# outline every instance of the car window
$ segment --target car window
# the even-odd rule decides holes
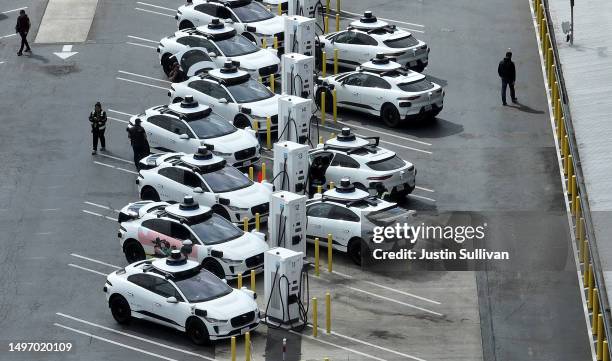
[[[170,130],[170,120],[171,118],[166,116],[160,115],[155,115],[148,118],[147,121],[148,122],[161,128],[166,130]]]
[[[232,8],[233,11],[237,17],[241,22],[246,23],[257,22],[273,18],[274,16],[267,8],[260,3],[256,2],[248,2],[241,6],[237,6]]]
[[[330,212],[332,208],[332,205],[328,203],[315,203],[307,208],[307,216],[321,218],[329,218]]]
[[[204,94],[209,95],[211,90],[211,82],[202,80],[197,80],[189,83],[189,87],[200,92]]]
[[[366,81],[364,86],[372,88],[389,89],[391,89],[391,85],[385,80],[379,77],[371,75],[367,75]]]
[[[182,184],[184,179],[184,174],[182,170],[177,168],[171,167],[167,167],[159,170],[158,173],[159,174],[169,179]]]
[[[233,18],[232,13],[229,9],[225,8],[226,7],[219,6],[217,9],[216,16],[219,18],[224,19],[228,19]]]
[[[202,174],[204,180],[213,192],[217,193],[221,193],[233,191],[251,186],[253,182],[235,167],[227,166],[216,171]]]
[[[367,74],[359,73],[355,73],[345,78],[345,83],[343,83],[347,85],[363,87],[366,81],[368,76]]]
[[[194,138],[193,132],[192,132],[182,120],[171,118],[170,123],[170,131],[178,135],[187,134],[190,138]]]
[[[185,240],[189,239],[193,240],[193,238],[190,231],[183,225],[179,223],[173,222],[171,222],[171,228],[170,226],[171,232],[171,237],[177,239],[181,240]]]
[[[247,103],[259,101],[273,97],[275,95],[268,88],[252,78],[247,81],[242,83],[227,86],[228,91],[230,92],[237,103]]]
[[[196,36],[183,36],[185,37],[178,38],[177,41],[180,44],[185,45],[189,47],[195,48],[197,47],[201,48],[205,48],[209,52],[213,52],[219,56],[219,52],[218,50],[211,41],[202,37]]]
[[[360,220],[359,216],[357,216],[354,212],[349,209],[340,206],[334,205],[332,208],[330,216],[331,219],[335,219],[340,220],[354,222],[359,222]]]
[[[351,42],[354,37],[355,39],[355,32],[350,31],[346,31],[338,34],[335,38],[335,42],[340,43],[347,43],[347,44]]]
[[[350,157],[346,155],[338,153],[334,156],[333,162],[332,160],[331,166],[335,166],[351,168],[359,168],[359,163]]]
[[[205,245],[212,245],[227,242],[242,236],[244,232],[228,220],[217,214],[212,214],[212,216],[202,222],[190,225],[191,229]]]
[[[201,118],[188,121],[188,124],[195,133],[199,139],[206,139],[215,138],[231,134],[237,131],[236,127],[225,119],[214,114],[211,114],[205,118]]]
[[[386,171],[398,169],[403,167],[406,165],[404,161],[396,155],[392,157],[381,160],[367,162],[366,165],[370,168],[377,171]]]
[[[358,45],[366,45],[373,46],[378,44],[376,40],[372,37],[369,35],[359,32],[357,32],[355,40],[351,43]]]
[[[202,183],[198,175],[190,171],[183,171],[184,173],[184,182],[183,184],[187,186],[192,188],[201,187]]]
[[[384,41],[382,42],[387,46],[391,48],[407,48],[415,46],[419,44],[418,40],[411,35],[408,36]]]
[[[217,6],[210,4],[206,3],[204,4],[196,5],[194,8],[194,10],[204,13],[211,16],[216,16],[216,10]]]
[[[167,236],[171,236],[171,222],[161,219],[149,219],[151,220],[147,220],[142,223],[142,227],[146,228],[150,230]]]
[[[128,276],[127,280],[132,283],[140,287],[150,290],[152,289],[155,281],[155,277],[145,274],[135,274]]]
[[[186,72],[195,64],[200,62],[204,62],[206,61],[210,62],[211,60],[207,53],[199,49],[190,50],[185,52],[181,57],[181,68]]]
[[[216,42],[216,44],[226,57],[231,57],[240,56],[257,52],[261,49],[258,47],[245,37],[241,35],[237,35],[228,39],[221,40]]]
[[[226,98],[230,103],[232,100],[231,98],[225,89],[220,85],[218,84],[212,83],[211,82],[209,95],[214,98],[217,99]]]
[[[152,277],[154,280],[151,291],[165,298],[170,297],[174,297],[178,300],[180,296],[176,289],[171,283],[166,280],[159,277]]]
[[[193,303],[200,302],[204,302],[219,298],[229,294],[232,292],[232,288],[210,272],[204,269],[194,272],[186,273],[178,278],[174,279],[175,283],[185,296],[188,301]]]

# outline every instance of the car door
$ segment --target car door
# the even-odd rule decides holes
[[[180,65],[181,68],[186,75],[190,77],[199,74],[204,71],[216,68],[216,65],[210,57],[206,48],[191,48],[175,54],[175,56]]]
[[[355,72],[342,79],[340,85],[337,89],[337,105],[343,107],[363,111],[365,107],[363,103],[361,94],[364,85],[367,78],[366,74]]]
[[[194,153],[200,145],[199,139],[196,138],[193,132],[182,119],[172,117],[169,121],[170,131],[172,134],[169,138],[171,141],[172,150],[177,152]]]
[[[222,116],[226,119],[232,121],[234,117],[234,113],[236,107],[233,99],[226,89],[222,85],[215,83],[211,83],[209,90],[209,93],[212,98],[216,99],[216,102],[211,105],[212,111]],[[224,98],[227,101],[219,101]]]
[[[363,181],[354,177],[355,171],[359,169],[359,163],[353,159],[349,156],[341,153],[335,153],[330,165],[327,169],[326,173],[327,183],[334,181],[337,185],[342,178],[349,177],[353,183],[359,183],[363,182]],[[369,186],[366,184],[362,184],[366,187]]]
[[[338,61],[340,65],[352,67],[353,68],[361,64],[356,61],[357,57],[355,53],[358,49],[352,44],[356,36],[356,32],[349,30],[347,31],[343,31],[339,33],[334,38],[332,42],[333,48],[338,50]],[[329,59],[333,59],[333,53],[328,55]]]
[[[316,202],[307,206],[307,216],[308,218],[306,234],[309,241],[314,241],[314,239],[318,237],[321,242],[325,242],[330,229],[334,229],[334,221],[329,218],[332,208],[332,204],[325,202]]]
[[[185,182],[191,184],[195,187],[199,187],[202,189],[202,193],[194,193],[194,199],[198,201],[198,203],[204,206],[211,207],[218,203],[215,194],[211,190],[210,186],[204,181],[200,175],[194,174],[194,178],[190,176],[190,180]]]
[[[371,36],[367,34],[358,31],[352,41],[351,45],[355,48],[354,52],[357,61],[361,64],[369,61],[376,56],[376,46],[378,45],[378,41]]]
[[[370,74],[364,74],[366,77],[363,87],[361,90],[361,95],[360,100],[365,107],[374,114],[379,114],[382,107],[386,100],[391,98],[391,102],[395,100],[390,97],[389,93],[391,88],[391,84],[381,77]]]
[[[171,227],[172,223],[169,220],[156,218],[154,219],[145,220],[140,226],[138,235],[139,241],[147,255],[152,255],[156,257],[167,257],[173,249],[178,249],[182,246],[182,242],[171,237]]]
[[[155,115],[148,118],[144,125],[147,135],[147,140],[149,141],[149,145],[153,148],[164,151],[173,151],[177,140],[177,136],[170,131],[172,117],[164,115]]]
[[[143,273],[137,273],[127,277],[128,282],[132,283],[133,286],[129,288],[124,296],[129,304],[131,311],[137,313],[141,316],[148,317],[149,307],[149,302],[147,297],[150,293],[149,289],[152,287],[154,277]]]
[[[331,221],[333,219],[333,227],[330,227],[333,240],[333,247],[335,248],[342,247],[342,250],[346,248],[350,239],[354,236],[360,236],[360,217],[354,212],[345,206],[333,205],[329,216]]]
[[[190,306],[185,301],[183,297],[173,283],[160,277],[153,277],[154,280],[150,290],[149,301],[150,312],[152,317],[158,320],[158,322],[165,324],[172,327],[184,327],[186,316],[191,314]],[[173,297],[178,301],[175,303],[168,303],[168,297]]]
[[[218,84],[211,81],[201,80],[197,80],[190,82],[188,86],[198,92],[197,100],[206,105],[210,106],[214,112],[224,118],[229,120],[233,120],[234,113],[227,105],[222,107],[217,98],[212,96],[213,92],[213,85],[216,85],[214,94],[218,93]],[[231,99],[226,99],[229,101]]]
[[[162,201],[175,201],[177,202],[182,201],[184,196],[182,186],[184,179],[184,174],[182,169],[170,166],[161,169],[157,172],[161,177],[158,178],[158,182],[155,187]]]

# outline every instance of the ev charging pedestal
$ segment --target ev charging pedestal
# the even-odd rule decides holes
[[[274,161],[273,167],[274,183],[274,189],[277,191],[287,191],[297,193],[304,193],[308,179],[308,173],[309,165],[308,154],[309,146],[288,141],[274,143],[273,147]]]
[[[305,99],[298,96],[283,95],[279,99],[279,113],[278,121],[279,141],[289,141],[302,144],[306,144],[308,140],[309,126],[312,113],[313,103],[311,99]]]
[[[314,77],[315,59],[314,57],[297,53],[286,53],[281,56],[281,67],[282,71],[281,76],[281,93],[289,95],[296,95],[303,98],[312,99],[314,96]]]
[[[304,253],[291,250],[285,248],[277,247],[269,250],[264,253],[264,287],[266,306],[266,316],[265,320],[268,326],[286,329],[291,329],[303,325],[304,321],[300,315],[300,291],[303,262]]]
[[[288,0],[288,15],[298,15],[311,18],[315,18],[316,12],[315,12],[317,4],[321,0]]]
[[[315,49],[316,27],[316,23],[315,19],[302,16],[293,15],[285,17],[284,21],[285,45],[285,51],[288,53],[296,53],[313,56]]]
[[[306,227],[307,223],[306,210],[306,196],[284,191],[280,191],[272,194],[270,204],[270,211],[268,221],[268,228],[269,232],[268,243],[270,248],[277,247],[282,247],[306,254]]]

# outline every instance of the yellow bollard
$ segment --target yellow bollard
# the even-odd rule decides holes
[[[331,297],[329,292],[326,292],[326,330],[327,334],[331,334]]]
[[[563,142],[564,147],[563,151],[564,157],[564,159],[568,159],[567,158],[569,154],[569,138],[567,134],[566,134],[563,139],[564,139],[564,144]],[[567,174],[567,167],[565,170]]]
[[[261,85],[263,82],[262,78],[260,75],[258,78],[258,81]]]
[[[313,315],[312,313],[313,321],[313,337],[317,337],[318,333],[318,315],[317,298],[315,297],[312,298],[313,308]]]
[[[603,342],[603,348],[602,352],[603,354],[602,361],[609,361],[609,349],[608,342],[609,341],[605,340]]]
[[[337,75],[338,73],[338,65],[339,51],[338,49],[334,49],[334,75]]]
[[[562,140],[565,134],[564,135],[565,131],[564,117],[562,116],[561,118],[560,125],[558,129],[558,132],[557,137],[560,144]]]
[[[333,190],[335,185],[335,184],[333,181],[329,183],[329,190]]]
[[[576,198],[576,204],[574,214],[575,212],[575,217],[576,219],[580,219],[581,217],[581,200],[580,195],[577,195]],[[578,194],[578,192],[576,189],[576,193]]]
[[[266,180],[266,164],[267,163],[263,162],[261,167],[262,181],[265,180]]]
[[[320,276],[320,265],[319,246],[319,239],[317,236],[314,241],[315,247],[315,276]]]
[[[597,288],[594,288],[593,293],[593,310],[592,325],[592,329],[593,335],[597,335],[598,328],[597,327],[597,317],[595,317],[599,312],[599,297],[597,292]]]
[[[549,49],[550,62],[551,62],[549,75],[548,78],[549,86],[552,88],[554,84],[554,76],[556,69],[556,64],[555,66],[554,61],[553,48]]]
[[[248,175],[250,180],[253,181],[254,174],[254,170],[253,166],[250,166],[249,168]]]
[[[596,353],[597,359],[598,361],[603,360],[603,343],[604,339],[603,322],[603,315],[599,312],[597,316],[598,319],[597,324],[598,328],[597,337]]]
[[[588,270],[589,250],[589,243],[588,238],[587,240],[585,236],[584,247],[583,245],[584,249],[583,257],[582,261],[584,265],[584,277],[583,282],[585,286],[586,286],[588,279]]]
[[[555,79],[553,83],[553,98],[552,96],[553,102],[553,115],[555,116],[555,120],[556,120],[557,108],[559,97],[558,83]],[[556,75],[553,76],[556,78]]]
[[[332,0],[328,0],[326,1],[326,5],[325,12],[328,13],[329,13],[331,5],[330,6],[330,1]]]
[[[547,32],[546,31],[547,28],[546,23],[546,18],[543,16],[542,15],[541,26],[540,31],[541,41],[543,52],[544,57],[546,57],[546,54],[547,48],[545,48],[545,44]]]
[[[566,161],[565,168],[566,166],[567,172],[568,182],[572,180],[570,179],[574,176],[573,171],[573,156],[570,154],[569,154]],[[573,189],[572,187],[568,187],[568,192],[569,194],[573,194]]]
[[[339,14],[340,14],[341,2],[341,0],[336,0],[336,13]]]
[[[336,137],[336,134],[332,132],[331,134],[330,132],[330,139],[329,137],[330,140]]]
[[[332,243],[333,245],[332,234],[330,233],[328,233],[327,238],[327,248],[328,246],[327,252],[328,272],[332,273],[332,256],[333,250]]]
[[[275,91],[275,76],[274,74],[270,74],[269,78],[270,84],[270,89],[272,92],[273,94]]]
[[[338,14],[337,13],[335,17],[336,23],[335,31],[338,32],[340,31],[340,15]]]
[[[260,232],[260,214],[258,211],[255,215],[255,227],[256,231]]]
[[[323,136],[319,136],[319,142],[317,143],[321,144],[324,144]]]
[[[250,332],[247,331],[245,334],[245,360],[247,361],[251,361],[251,349],[250,336]]]
[[[323,50],[321,54],[322,70],[322,77],[326,77],[327,69],[327,61],[326,52],[324,51]]]
[[[263,38],[262,39],[262,48],[265,48],[263,49],[267,48],[267,41],[265,37]]]
[[[237,288],[240,289],[242,288],[243,284],[242,272],[241,274],[240,272],[237,276]]]
[[[254,293],[256,290],[256,281],[255,277],[256,275],[255,270],[251,270],[250,275],[250,283],[251,289]]]
[[[324,29],[323,27],[324,34],[327,34],[329,31],[329,16],[327,15],[325,15],[324,20]]]
[[[561,100],[558,96],[557,100],[557,104],[555,118],[557,128],[558,128],[560,123],[562,112],[561,104]]]
[[[577,238],[579,249],[579,256],[581,257],[584,251],[584,232],[583,219],[581,216],[578,220],[577,218],[576,226],[577,230]],[[581,259],[580,257],[579,260]]]
[[[320,95],[321,97],[320,101],[321,105],[321,123],[324,127],[325,126],[326,116],[326,96],[327,92],[326,91],[322,91]]]
[[[577,202],[576,182],[576,176],[574,175],[571,180],[570,184],[572,193],[571,213],[574,214],[575,214],[575,206]]]
[[[271,117],[268,116],[266,119],[266,144],[268,149],[272,149],[271,130]]]
[[[332,92],[332,112],[333,116],[334,124],[337,124],[337,93],[336,89],[333,89]]]
[[[243,228],[244,232],[249,232],[248,219],[248,217],[244,217],[243,220]]]
[[[317,193],[320,194],[322,193],[322,187],[323,186],[319,185],[317,187]]]
[[[278,43],[278,39],[275,35],[274,37],[273,42],[274,49],[278,49],[279,47]]]
[[[282,14],[282,6],[281,4],[283,3],[279,2],[277,6],[277,11],[279,16],[283,15]]]
[[[539,30],[541,26],[542,12],[542,6],[540,1],[538,0],[537,0],[538,4],[537,10],[536,17],[538,28]]]
[[[592,309],[592,291],[594,287],[594,280],[593,267],[592,263],[589,263],[588,267],[589,267],[588,287],[588,305],[589,309]]]
[[[237,337],[233,336],[231,338],[231,361],[236,361],[236,338]]]

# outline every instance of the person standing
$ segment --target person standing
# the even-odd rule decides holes
[[[19,50],[17,54],[18,56],[22,56],[24,47],[25,45],[25,51],[31,53],[31,49],[27,40],[27,36],[30,29],[31,24],[29,18],[23,9],[20,10],[20,14],[17,19],[16,28],[15,26],[16,33],[20,34],[21,40],[21,45]]]
[[[98,140],[100,140],[101,146],[101,151],[105,151],[105,137],[104,135],[106,126],[107,118],[105,111],[102,110],[101,103],[97,101],[94,111],[90,113],[89,120],[91,124],[93,140],[93,146],[92,155],[96,155],[97,151]]]
[[[508,86],[510,89],[510,93],[513,104],[518,102],[515,94],[515,90],[514,85],[516,78],[516,72],[515,65],[512,61],[512,53],[509,49],[506,53],[505,58],[499,63],[498,70],[498,74],[502,80],[501,95],[503,106],[507,105],[506,98],[506,90]]]
[[[135,125],[127,129],[129,138],[133,149],[134,159],[134,163],[137,169],[140,170],[140,160],[150,154],[150,149],[145,130],[141,125],[141,119],[137,118],[135,121]]]

